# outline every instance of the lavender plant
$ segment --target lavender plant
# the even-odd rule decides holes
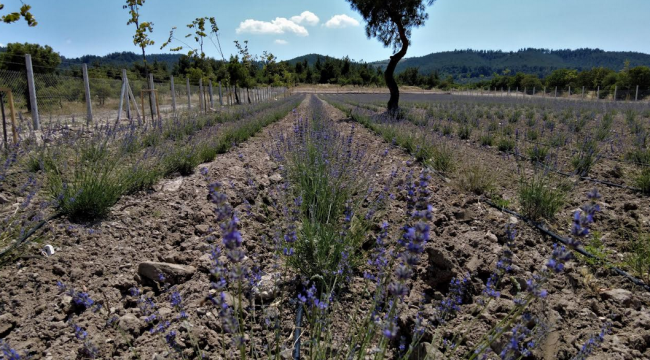
[[[287,223],[282,237],[284,244],[278,247],[284,254],[291,255],[287,259],[288,264],[309,279],[317,277],[323,281],[318,284],[320,290],[324,284],[328,290],[333,287],[338,277],[345,274],[358,263],[360,255],[359,250],[366,231],[374,216],[372,206],[364,212],[361,207],[372,203],[369,197],[372,192],[370,185],[360,173],[372,176],[373,166],[367,160],[364,148],[355,142],[354,126],[345,135],[337,130],[324,116],[320,101],[312,97],[311,105],[313,112],[309,118],[298,118],[290,135],[281,135],[270,154],[284,167],[288,181],[286,200]]]

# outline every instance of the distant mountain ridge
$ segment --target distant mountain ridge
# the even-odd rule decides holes
[[[472,78],[489,77],[496,73],[501,74],[508,70],[512,74],[519,72],[538,75],[540,78],[548,75],[554,70],[563,68],[579,70],[585,70],[597,67],[603,67],[618,71],[625,67],[625,62],[629,61],[630,67],[641,66],[650,66],[650,55],[637,52],[615,52],[596,49],[555,50],[527,48],[514,52],[475,50],[459,50],[429,54],[425,56],[403,59],[398,65],[396,71],[400,72],[409,67],[418,67],[421,73],[428,74],[436,71],[442,75],[451,75],[457,78]],[[371,63],[374,65],[383,68],[387,67],[388,60]]]
[[[142,63],[142,55],[139,55],[133,52],[115,52],[103,56],[91,55],[86,55],[76,58],[67,58],[61,55],[62,62],[62,66],[66,67],[85,64],[99,63],[101,65],[109,65],[122,67],[129,66],[138,62]],[[173,67],[184,54],[152,54],[146,56],[148,63],[159,62],[166,63],[170,69]]]
[[[427,74],[437,72],[442,76],[450,75],[457,79],[473,79],[488,78],[496,74],[503,74],[506,70],[511,74],[522,72],[543,77],[547,76],[554,70],[564,68],[580,70],[590,69],[594,67],[603,67],[618,71],[624,67],[627,60],[631,67],[644,65],[650,67],[650,55],[637,52],[618,52],[595,49],[555,50],[528,48],[513,52],[486,50],[458,50],[434,53],[420,57],[404,58],[398,65],[395,72],[399,73],[410,67],[419,68],[420,73]],[[316,54],[307,54],[287,61],[292,64],[306,59],[310,65],[314,64],[319,56],[323,62],[327,56]],[[385,70],[389,60],[383,60],[369,63]]]
[[[542,78],[547,76],[557,69],[565,69],[585,70],[597,67],[603,67],[618,71],[622,69],[628,60],[630,67],[641,66],[650,66],[650,54],[635,52],[606,51],[599,49],[553,50],[529,48],[512,52],[488,50],[458,50],[434,53],[419,57],[404,58],[398,65],[395,72],[399,73],[410,67],[418,68],[421,74],[428,74],[436,72],[442,77],[453,76],[455,80],[462,82],[475,81],[491,77],[495,74],[514,74],[518,72],[537,75]],[[71,67],[80,65],[84,63],[124,67],[131,66],[135,63],[142,62],[142,56],[133,52],[115,52],[104,56],[87,55],[76,58],[69,58],[62,56],[62,68]],[[147,61],[151,63],[155,61],[165,63],[170,70],[184,54],[152,54],[147,56]],[[311,53],[284,61],[292,65],[305,60],[311,65],[315,64],[319,57],[323,63],[330,56]],[[389,60],[369,62],[370,65],[385,69]],[[0,52],[7,51],[5,47],[0,47]]]

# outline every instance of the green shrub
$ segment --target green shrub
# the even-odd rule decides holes
[[[166,176],[176,173],[180,173],[180,175],[185,176],[192,174],[196,166],[200,164],[199,157],[195,146],[182,146],[177,148],[171,149],[164,155],[161,162],[162,164],[163,174]]]
[[[479,140],[482,146],[492,146],[494,143],[494,137],[492,134],[488,133],[480,136]]]
[[[538,139],[539,135],[538,131],[534,129],[531,129],[526,132],[526,138],[530,141],[535,141]]]
[[[641,171],[641,173],[635,178],[634,182],[635,186],[641,190],[644,194],[649,195],[650,195],[650,168],[646,168]]]
[[[126,180],[126,185],[125,194],[132,194],[138,191],[147,190],[151,189],[162,176],[160,169],[156,166],[149,165],[149,166],[139,163],[137,163],[125,171],[124,177]]]
[[[461,125],[458,130],[458,134],[459,138],[463,140],[467,140],[470,138],[471,132],[471,127],[468,125]]]
[[[552,147],[562,147],[565,145],[567,137],[564,133],[556,133],[555,135],[551,137],[550,142],[549,142]]]
[[[81,161],[80,157],[76,163],[67,166],[73,170],[63,173],[62,164],[57,164],[54,169],[47,172],[47,183],[49,193],[57,203],[58,209],[73,221],[91,221],[103,217],[108,214],[110,207],[115,204],[128,187],[123,171],[118,167],[119,159],[104,159],[100,161]]]
[[[625,156],[626,160],[634,162],[639,164],[640,165],[650,165],[650,149],[636,148],[636,149],[629,151]]]
[[[494,178],[490,169],[480,164],[474,164],[463,168],[459,175],[459,185],[463,190],[475,193],[476,195],[480,195],[488,193],[492,191],[494,187]]]
[[[537,174],[529,180],[522,177],[520,181],[520,186],[518,194],[519,198],[519,202],[523,213],[528,217],[534,220],[538,220],[543,218],[551,220],[565,203],[565,197],[564,192],[551,186],[547,177]]]
[[[625,260],[626,265],[630,268],[635,275],[643,280],[647,285],[650,281],[650,235],[644,234],[646,235],[640,235],[631,243],[630,248]]]
[[[542,146],[538,146],[536,145],[535,147],[528,149],[528,155],[532,163],[543,163],[545,162],[549,152],[548,148]]]
[[[455,157],[452,149],[447,145],[437,145],[433,150],[433,156],[430,161],[430,165],[436,170],[442,172],[450,172],[454,170],[455,164]]]
[[[580,176],[587,176],[595,162],[597,161],[599,152],[596,141],[593,139],[585,139],[581,144],[578,152],[572,157],[571,162],[572,165],[576,174]]]
[[[511,152],[514,150],[515,146],[515,142],[513,139],[506,137],[502,137],[498,140],[497,144],[498,150],[504,152]]]
[[[511,123],[517,123],[521,117],[522,115],[522,114],[521,110],[515,110],[511,115],[508,120]]]

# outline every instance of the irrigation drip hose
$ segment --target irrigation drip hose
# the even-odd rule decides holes
[[[296,317],[296,329],[294,334],[295,344],[293,354],[293,359],[296,360],[300,360],[300,350],[301,340],[300,342],[301,334],[301,327],[303,312],[303,308],[302,304],[299,304]]]
[[[596,179],[588,177],[580,176],[580,179],[598,183],[609,186],[614,187],[631,190],[633,191],[642,192],[642,190],[641,189],[628,186],[609,182],[607,181]],[[565,173],[558,170],[551,170],[561,175],[562,175],[569,177],[574,175],[566,173]]]
[[[574,246],[570,241],[550,231],[543,226],[522,215],[510,210],[497,205],[488,200],[484,200],[485,203],[499,210],[514,216],[520,219],[529,225],[535,228],[542,233],[571,248],[575,251],[586,257],[603,261],[592,254],[583,249],[584,248]],[[632,282],[650,292],[650,285],[646,284],[641,280],[618,268],[608,263],[608,267],[618,274],[626,278]],[[586,180],[600,183],[605,185],[628,189],[636,191],[642,191],[638,189],[622,185],[611,183],[604,181],[581,176],[580,178]],[[563,173],[557,170],[552,170],[564,176],[573,176],[570,174]]]
[[[57,218],[63,215],[62,213],[57,213],[43,220],[42,220],[15,242],[0,253],[0,260],[7,254],[24,243],[30,237],[38,230],[44,225],[48,222]]]
[[[606,262],[609,268],[619,275],[623,276],[635,284],[643,288],[647,291],[650,291],[650,285],[622,270],[612,265],[607,261],[597,257],[583,249],[583,248],[572,245],[572,242],[564,238],[557,234],[550,231],[540,224],[524,216],[506,208],[501,207],[488,200],[483,201],[496,209],[514,216],[540,231],[542,233],[569,247],[580,254],[589,258],[595,259]]]
[[[579,176],[579,179],[593,182],[602,184],[607,186],[619,188],[639,192],[644,192],[641,189],[620,184],[610,182],[606,181],[583,176]],[[560,175],[567,177],[571,177],[576,174],[566,173],[552,168],[541,162],[536,162],[536,164],[543,167],[548,170],[552,171]],[[513,155],[524,160],[530,161],[530,158],[526,158],[525,156],[518,154]]]

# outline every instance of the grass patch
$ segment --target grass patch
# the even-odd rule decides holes
[[[565,203],[565,195],[563,191],[552,187],[547,177],[539,174],[528,180],[522,177],[520,181],[520,187],[518,193],[520,206],[524,215],[534,220],[538,220],[544,218],[549,220],[554,218],[555,215]]]
[[[458,180],[458,183],[461,189],[479,195],[490,193],[494,188],[494,178],[490,169],[480,164],[475,164],[463,167],[460,172]]]
[[[635,186],[641,190],[645,195],[650,195],[650,168],[645,168],[635,177],[634,182]]]
[[[629,249],[629,252],[626,257],[625,263],[637,277],[641,278],[646,284],[650,282],[650,235],[646,234],[637,236],[639,237],[631,242]]]

